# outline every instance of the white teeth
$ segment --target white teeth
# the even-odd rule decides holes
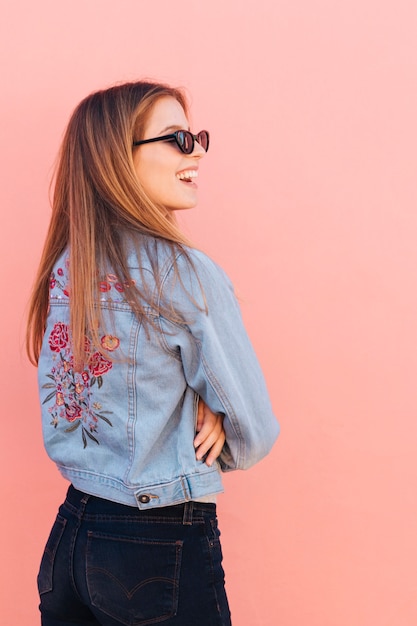
[[[176,175],[179,180],[189,180],[198,176],[198,172],[195,170],[190,170],[188,171],[183,171],[179,173]]]

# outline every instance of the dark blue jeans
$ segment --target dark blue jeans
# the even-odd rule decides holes
[[[77,623],[86,626],[141,626],[160,623],[166,626],[230,626],[230,614],[224,586],[224,575],[215,504],[190,503],[145,511],[84,494],[70,486],[65,503],[60,508],[45,549],[38,578],[38,585],[41,601],[42,626],[70,626]]]

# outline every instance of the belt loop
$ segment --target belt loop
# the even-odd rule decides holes
[[[92,496],[74,488],[72,484],[69,487],[64,505],[64,507],[66,503],[81,521],[82,516],[83,517],[86,506],[88,502]]]
[[[89,494],[82,493],[84,494],[80,500],[78,510],[78,517],[81,522],[82,517],[83,518],[86,506],[91,497]]]
[[[183,525],[192,525],[193,511],[193,501],[189,501],[184,504],[183,523]]]

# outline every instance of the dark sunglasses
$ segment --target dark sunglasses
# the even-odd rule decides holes
[[[208,131],[204,130],[201,131],[195,135],[189,131],[185,130],[178,130],[171,134],[149,139],[133,142],[133,146],[138,146],[143,144],[161,141],[175,141],[179,149],[185,154],[191,154],[194,150],[195,140],[199,143],[203,149],[207,152],[209,145],[209,135]]]

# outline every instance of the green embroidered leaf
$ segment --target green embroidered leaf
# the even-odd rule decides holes
[[[101,388],[103,384],[103,380],[102,376],[98,376],[97,379],[98,387]]]
[[[50,374],[46,374],[46,377],[50,378],[50,379],[55,381],[55,377],[54,376]]]
[[[72,432],[76,430],[79,426],[81,422],[79,421],[77,421],[71,426],[64,430],[66,431],[63,432]]]
[[[99,442],[87,429],[83,428],[83,432],[92,440],[95,441],[99,446]]]
[[[84,450],[87,446],[87,440],[85,434],[85,430],[86,429],[82,428],[82,438],[83,442],[84,446],[83,444]]]
[[[42,388],[46,389],[49,388],[54,388],[54,389],[56,388],[56,384],[50,383],[44,383],[46,384],[42,385]]]
[[[43,401],[42,404],[44,404],[50,401],[52,398],[56,396],[56,391],[52,391]]]
[[[96,413],[95,416],[101,419],[107,423],[108,425],[112,426],[112,424],[110,420],[102,414]]]
[[[90,380],[90,387],[94,385],[96,382],[96,377],[92,376]]]

